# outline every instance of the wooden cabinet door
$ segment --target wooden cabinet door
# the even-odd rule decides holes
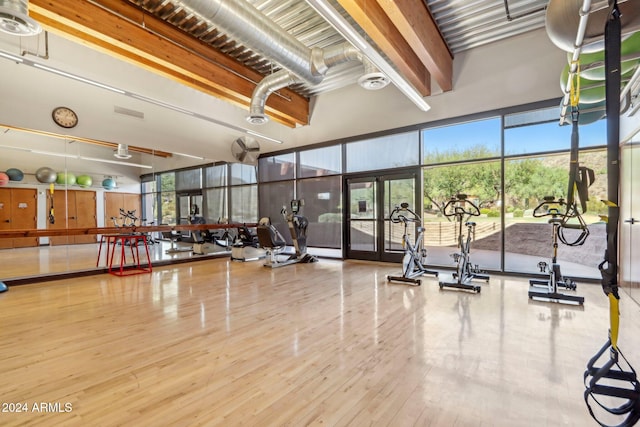
[[[11,189],[5,188],[0,189],[0,230],[9,230],[12,228],[11,221]],[[0,249],[12,248],[13,244],[12,239],[6,238],[0,238]]]
[[[37,229],[37,190],[33,189],[21,189],[12,188],[8,189],[0,189],[0,230],[33,229]],[[30,247],[37,246],[39,240],[35,237],[27,237],[10,239],[12,238],[0,239],[0,249],[23,247]]]
[[[121,219],[120,209],[127,211],[135,211],[135,215],[139,217],[141,216],[141,197],[139,194],[123,193],[111,193],[105,192],[105,216],[104,220],[105,226],[114,226],[113,217],[117,218],[118,225],[122,225],[122,217]],[[140,220],[138,220],[135,225],[141,225]]]
[[[47,219],[49,229],[57,230],[75,227],[75,195],[73,191],[63,190],[55,190],[53,194],[53,224],[49,219],[51,208],[52,195],[48,192]],[[73,236],[52,236],[49,239],[51,245],[63,245],[70,244],[74,242]]]
[[[77,228],[95,228],[97,225],[96,215],[97,210],[96,205],[96,193],[92,191],[70,190],[54,191],[54,216],[55,220],[54,224],[49,224],[49,228],[54,229]],[[96,235],[73,235],[71,236],[52,236],[50,239],[50,245],[64,245],[69,244],[92,243],[96,243]]]
[[[96,199],[96,193],[92,191],[74,191],[75,195],[75,226],[79,228],[94,228],[97,226]],[[74,236],[74,241],[76,244],[85,243],[96,243],[96,237],[95,233],[90,235],[80,235]]]
[[[37,229],[37,189],[20,189],[14,188],[11,192],[11,229]],[[13,238],[13,247],[33,247],[38,245],[38,238],[34,237]]]

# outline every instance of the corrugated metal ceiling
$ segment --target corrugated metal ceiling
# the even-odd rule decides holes
[[[544,11],[548,0],[424,0],[435,19],[449,47],[454,54],[532,30],[544,27]],[[211,28],[169,0],[128,0],[150,13],[178,27],[195,37],[265,75],[269,74],[280,69],[278,65],[232,40],[215,28]],[[321,17],[303,0],[247,0],[298,39],[309,47],[326,47],[344,42],[342,36]],[[362,73],[361,64],[351,62],[336,67],[329,72],[322,83],[316,86],[301,85],[291,88],[308,97],[354,83]],[[365,34],[339,5],[336,0],[329,1],[361,34]]]
[[[434,17],[449,47],[454,54],[469,49],[544,27],[545,23],[545,8],[549,0],[426,0],[427,6]]]

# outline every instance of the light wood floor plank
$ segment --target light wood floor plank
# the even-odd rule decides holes
[[[12,287],[0,297],[0,395],[5,403],[28,403],[28,413],[0,413],[0,425],[135,426],[578,426],[593,425],[583,401],[582,375],[587,361],[607,339],[608,303],[598,285],[579,285],[577,293],[586,297],[584,308],[529,301],[527,280],[496,276],[477,294],[438,288],[436,279],[425,278],[421,287],[386,283],[386,274],[397,271],[398,265],[324,260],[271,270],[257,262],[239,263],[223,258],[157,268],[150,274],[125,277],[102,275]],[[623,294],[620,346],[635,366],[640,366],[640,309]],[[34,413],[33,404],[71,404],[72,412]]]

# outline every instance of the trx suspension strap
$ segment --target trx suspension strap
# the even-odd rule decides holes
[[[599,265],[602,287],[609,300],[610,321],[609,338],[602,348],[589,360],[584,375],[585,390],[584,398],[591,416],[602,426],[630,427],[640,420],[640,385],[635,371],[623,355],[618,346],[619,319],[618,266],[617,240],[619,216],[618,198],[619,182],[619,125],[620,103],[620,50],[621,32],[620,13],[616,0],[609,0],[610,11],[605,28],[605,46],[607,141],[608,186],[608,219],[606,228],[607,244],[604,261]],[[618,424],[607,424],[611,418],[622,421]],[[601,416],[608,417],[606,423]]]
[[[49,187],[50,197],[50,201],[49,220],[50,224],[54,224],[55,222],[54,209],[54,183],[50,183],[50,189]]]
[[[579,62],[576,67],[576,71],[572,76],[570,82],[570,96],[572,125],[570,158],[569,177],[566,204],[566,211],[562,218],[561,226],[558,230],[558,239],[564,244],[570,246],[578,246],[583,244],[586,240],[589,234],[588,228],[581,215],[587,211],[588,189],[595,180],[595,174],[593,170],[586,167],[580,166],[578,158],[579,156],[579,97],[580,85],[579,70]],[[569,241],[565,236],[563,232],[564,229],[577,229],[582,230],[580,234],[574,241]],[[578,223],[569,223],[569,220],[576,218]],[[578,203],[576,200],[576,194],[582,211],[578,211]]]

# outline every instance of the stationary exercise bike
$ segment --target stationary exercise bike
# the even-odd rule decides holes
[[[538,263],[541,272],[547,272],[549,276],[548,280],[530,279],[530,289],[528,294],[530,299],[539,298],[554,301],[563,301],[576,302],[581,305],[584,303],[584,297],[573,295],[568,295],[558,292],[558,288],[561,287],[571,290],[577,290],[576,282],[569,278],[563,277],[557,258],[558,246],[558,239],[561,228],[566,226],[567,214],[562,212],[567,206],[566,202],[562,199],[556,199],[552,196],[548,196],[533,210],[533,217],[539,218],[546,217],[550,217],[548,221],[552,226],[552,243],[553,249],[550,266],[544,261]]]
[[[479,293],[482,289],[478,284],[470,283],[474,280],[483,280],[488,283],[490,277],[479,269],[478,265],[473,265],[470,260],[470,246],[472,238],[475,234],[476,223],[468,220],[471,216],[479,216],[480,212],[477,206],[467,198],[466,194],[458,194],[450,199],[441,210],[446,217],[455,217],[455,220],[458,224],[458,247],[461,251],[451,255],[457,264],[456,272],[452,274],[455,281],[448,282],[446,281],[439,281],[439,288],[449,287],[474,291]],[[467,228],[466,241],[463,235],[463,222]]]
[[[387,281],[397,281],[411,283],[421,286],[421,280],[417,278],[427,274],[432,274],[438,277],[438,272],[427,269],[424,265],[426,262],[427,254],[426,250],[423,246],[423,237],[424,229],[421,225],[422,220],[419,215],[410,209],[408,203],[404,202],[400,206],[396,206],[391,213],[389,219],[396,224],[402,222],[404,225],[404,231],[402,239],[402,243],[405,253],[402,262],[402,267],[403,271],[402,276],[387,276]],[[414,244],[411,243],[408,228],[410,224],[416,224],[416,228],[417,236]]]

